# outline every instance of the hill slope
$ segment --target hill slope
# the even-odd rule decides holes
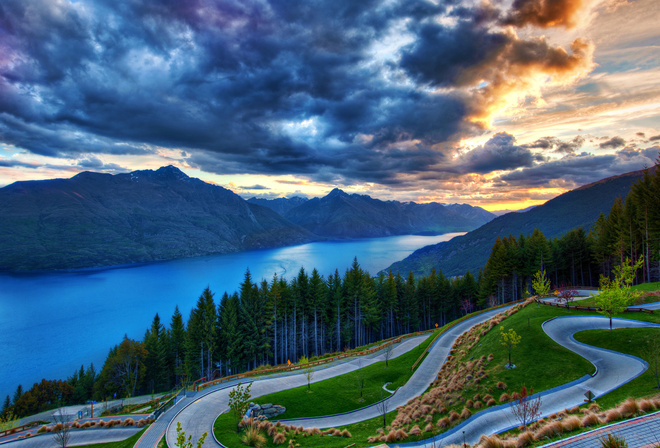
[[[103,266],[233,252],[250,249],[296,244],[318,239],[307,231],[289,222],[270,209],[249,203],[230,191],[187,176],[175,167],[169,166],[154,171],[148,170],[116,175],[83,172],[69,179],[17,182],[0,190],[0,270],[61,269]]]
[[[451,240],[419,249],[405,259],[395,263],[385,270],[407,274],[410,270],[417,275],[428,275],[433,267],[449,276],[462,275],[468,270],[475,273],[486,264],[493,245],[498,236],[508,236],[512,234],[517,237],[522,233],[526,235],[531,234],[534,228],[539,228],[548,238],[560,236],[572,229],[579,227],[590,230],[601,211],[607,214],[617,197],[625,197],[633,183],[642,177],[643,171],[636,171],[596,182],[565,193],[524,213],[513,212],[496,218],[483,226],[462,236],[456,237]]]
[[[447,207],[437,203],[419,204],[412,202],[404,203],[396,201],[382,201],[366,195],[348,194],[337,188],[324,197],[311,199],[285,213],[285,217],[292,222],[299,225],[320,236],[339,238],[356,238],[411,234],[436,234],[450,232],[471,230],[489,221],[495,216],[480,208],[458,203]]]

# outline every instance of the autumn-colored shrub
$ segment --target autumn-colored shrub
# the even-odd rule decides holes
[[[593,413],[588,413],[590,414],[585,415],[582,420],[582,425],[583,427],[587,427],[594,426],[600,423],[600,421],[597,415]]]
[[[571,416],[562,420],[562,426],[564,430],[564,431],[569,432],[579,429],[581,426],[581,420],[576,416]]]
[[[500,395],[499,402],[502,403],[508,402],[511,400],[511,396],[507,393],[506,392]]]
[[[516,447],[519,448],[523,448],[532,445],[534,442],[534,435],[531,431],[526,431],[521,433],[516,441]]]
[[[282,433],[276,433],[273,438],[273,443],[277,445],[282,444],[286,442],[286,436]]]
[[[652,400],[644,399],[639,401],[639,406],[640,410],[646,413],[652,412],[656,410],[656,407]]]
[[[615,422],[620,420],[624,417],[623,416],[621,412],[618,408],[614,408],[607,411],[605,415],[605,421],[606,423]]]
[[[476,409],[479,409],[483,408],[484,404],[480,401],[476,401],[473,406],[475,410]]]
[[[439,419],[436,424],[439,428],[444,428],[442,429],[449,427],[450,423],[449,419],[446,417]]]
[[[487,401],[486,405],[489,406],[493,406],[497,404],[495,400],[492,397],[491,399]]]
[[[459,419],[460,419],[460,415],[455,411],[453,409],[449,415],[449,422],[453,422]]]
[[[638,415],[640,412],[640,408],[638,403],[635,398],[630,397],[623,403],[618,407],[619,410],[624,417],[630,417]]]
[[[497,388],[501,390],[505,390],[507,387],[505,383],[501,381],[499,381],[496,386]]]
[[[468,419],[472,414],[470,410],[466,407],[464,407],[460,415],[461,419]]]
[[[411,436],[417,436],[421,435],[422,432],[419,426],[418,425],[414,425],[408,432],[408,435]]]

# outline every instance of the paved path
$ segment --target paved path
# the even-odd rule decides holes
[[[398,389],[395,394],[387,399],[387,412],[394,410],[398,406],[404,405],[411,399],[423,394],[432,382],[436,380],[439,370],[444,363],[456,339],[475,325],[491,318],[495,315],[507,310],[511,306],[493,310],[477,315],[456,325],[440,336],[433,346],[429,348],[428,355],[414,373],[407,383]],[[296,419],[292,420],[282,420],[283,423],[292,424],[296,426],[327,428],[342,426],[355,423],[377,417],[382,416],[382,407],[377,404],[354,411],[335,416]]]
[[[132,436],[141,430],[141,428],[131,427],[122,428],[74,430],[70,432],[71,437],[68,446],[74,446],[110,442],[114,442],[124,440]],[[5,442],[0,442],[0,446],[11,448],[51,448],[57,446],[52,434],[47,433],[25,439]],[[31,432],[36,432],[36,429]]]
[[[224,384],[216,389],[211,388],[193,402],[178,413],[171,423],[167,431],[167,439],[169,446],[174,446],[176,435],[176,425],[179,421],[188,434],[192,435],[193,440],[198,440],[205,431],[209,434],[204,443],[204,447],[220,446],[211,435],[213,424],[219,415],[229,410],[228,401],[228,393],[235,384]],[[250,392],[252,399],[275,392],[306,385],[307,380],[303,372],[290,372],[285,375],[277,375],[253,379]],[[384,359],[384,353],[381,352],[357,358],[350,358],[315,371],[313,382],[317,382],[356,370]],[[397,357],[417,346],[430,335],[423,335],[405,339],[393,349],[392,359]],[[149,448],[140,446],[139,448]]]
[[[542,398],[541,417],[547,416],[553,413],[582,404],[586,390],[591,390],[597,398],[637,377],[646,370],[648,366],[645,361],[632,356],[590,346],[578,342],[572,337],[575,332],[592,329],[609,329],[609,319],[601,316],[566,316],[549,320],[543,324],[544,331],[558,343],[586,358],[596,367],[596,373],[592,376],[588,375],[575,381],[541,393]],[[466,443],[473,444],[477,442],[481,434],[491,434],[500,433],[518,426],[518,422],[511,412],[511,406],[506,404],[477,414],[451,430],[436,437],[435,444],[441,446],[452,444],[462,444],[464,435]],[[613,320],[613,328],[660,328],[658,324],[618,318]],[[403,447],[420,447],[433,445],[432,438],[423,441],[393,445]]]
[[[629,448],[646,448],[657,447],[660,443],[660,412],[642,416],[622,422],[616,423],[542,446],[545,448],[601,448],[600,438],[610,434],[624,438]]]

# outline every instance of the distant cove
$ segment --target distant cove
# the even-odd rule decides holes
[[[177,303],[185,320],[203,289],[208,285],[219,300],[224,291],[232,292],[237,290],[247,268],[255,280],[272,279],[274,274],[291,278],[303,267],[310,272],[315,266],[325,278],[337,268],[342,275],[356,256],[361,267],[373,275],[421,247],[449,240],[463,232],[431,236],[401,236],[333,242],[319,242],[281,248],[202,257],[111,269],[55,273],[23,274],[0,274],[0,357],[0,399],[13,394],[19,382],[26,389],[42,379],[65,379],[81,366],[93,362],[98,373],[110,347],[119,343],[125,333],[131,338],[142,339],[154,315],[158,312],[167,327]]]

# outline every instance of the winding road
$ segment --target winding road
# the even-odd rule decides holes
[[[609,319],[598,316],[572,316],[552,319],[543,324],[544,331],[556,342],[586,358],[596,367],[596,373],[542,393],[542,412],[544,416],[582,403],[585,391],[590,390],[598,397],[632,380],[645,371],[647,366],[643,359],[590,346],[577,342],[572,336],[577,332],[590,329],[609,329]],[[169,446],[174,446],[176,422],[180,422],[188,434],[196,440],[205,432],[210,433],[203,445],[207,448],[222,446],[211,436],[213,423],[220,414],[228,410],[228,392],[238,382],[232,382],[210,388],[193,396],[184,399],[158,419],[147,431],[134,448],[153,448],[162,435],[166,433]],[[408,382],[387,400],[388,411],[423,393],[436,377],[456,338],[473,326],[487,320],[506,309],[501,308],[477,315],[458,324],[445,333],[428,349],[429,353]],[[451,430],[436,437],[435,442],[443,445],[455,443],[476,443],[481,434],[498,433],[519,425],[511,413],[511,405],[503,405],[479,413]],[[333,416],[288,420],[288,424],[322,428],[341,426],[366,420],[381,415],[381,409],[373,405],[349,413]],[[305,373],[288,373],[255,378],[252,382],[251,392],[253,399],[273,392],[306,385]],[[380,352],[364,357],[344,360],[319,368],[314,375],[314,382],[319,381],[349,372],[384,359],[384,353]],[[106,438],[103,433],[114,433],[118,430],[96,430],[76,433],[76,438],[70,445],[96,443],[97,439],[89,440],[84,437]],[[424,335],[405,339],[395,347],[393,357],[399,356],[420,344],[428,336]],[[40,439],[45,439],[52,444],[51,437],[40,436],[7,444],[8,448],[40,448],[45,446]],[[613,319],[614,328],[660,328],[658,324],[622,319]],[[393,445],[404,447],[423,447],[433,443],[432,438],[418,442]]]

